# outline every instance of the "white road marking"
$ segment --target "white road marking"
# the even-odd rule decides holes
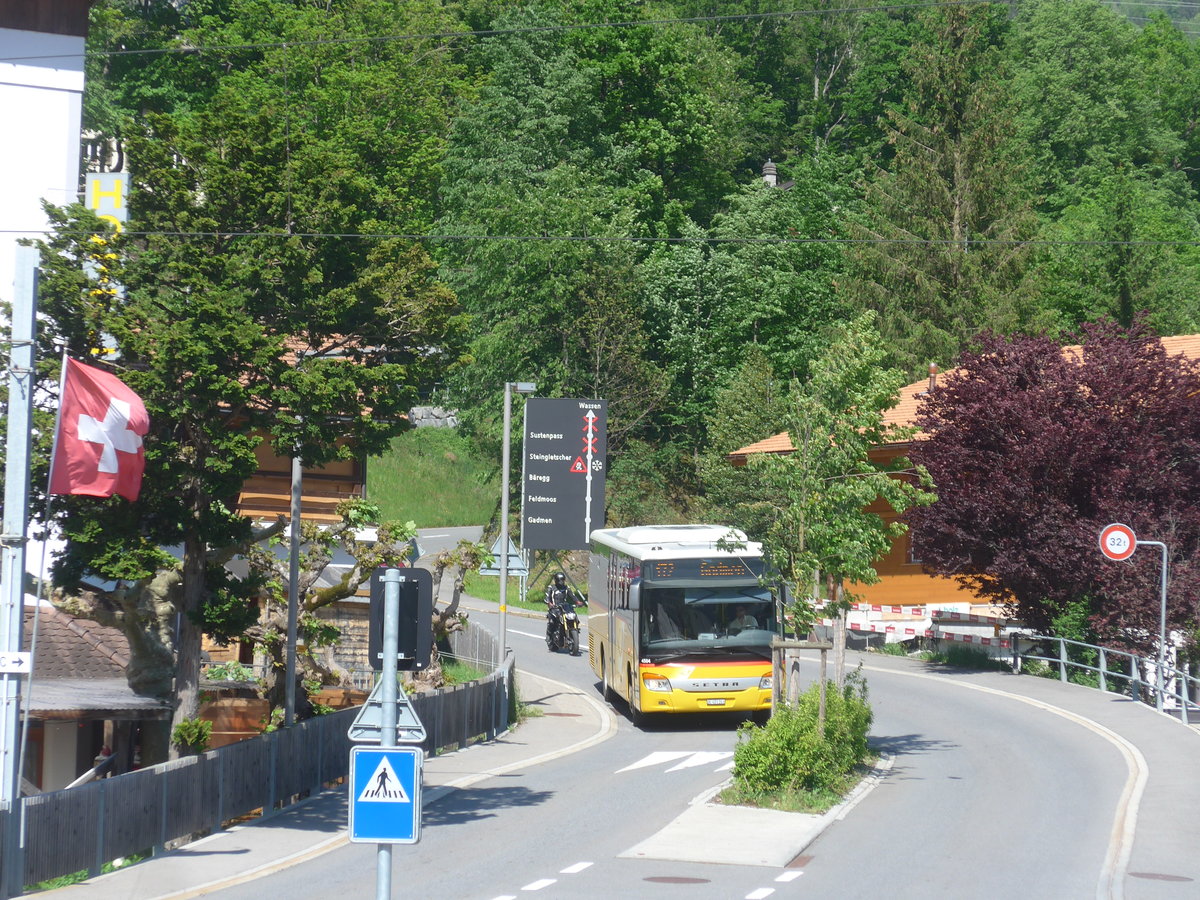
[[[537,634],[516,630],[512,628],[507,628],[508,634],[516,634],[532,638],[545,640],[545,633]]]
[[[745,900],[763,900],[775,892],[775,889],[771,888],[760,888],[746,895]]]
[[[593,865],[593,862],[580,862],[561,870],[560,869],[560,874],[576,874]]]
[[[804,874],[802,870],[791,870],[783,873],[774,880],[778,882],[788,883],[798,878]]]
[[[689,758],[666,770],[671,772],[687,768],[708,765],[718,761],[731,758],[733,755],[732,751],[707,751],[692,753]]]
[[[877,666],[863,666],[869,670],[937,682],[1006,698],[1046,711],[1081,725],[1106,739],[1117,748],[1124,758],[1127,766],[1127,776],[1118,805],[1110,833],[1108,850],[1102,867],[1097,897],[1122,897],[1122,887],[1131,857],[1140,805],[1149,773],[1148,765],[1143,755],[1136,745],[1107,727],[1093,720],[1049,703],[987,686],[948,680],[940,676],[889,669]]]
[[[659,765],[686,757],[692,755],[692,751],[658,751],[648,755],[642,759],[635,763],[617,771],[616,774],[636,769]]]
[[[557,879],[541,879],[521,888],[522,891],[538,891],[556,883]]]

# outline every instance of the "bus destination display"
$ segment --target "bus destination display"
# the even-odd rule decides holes
[[[762,560],[757,558],[714,558],[710,559],[679,559],[646,561],[643,565],[643,579],[648,582],[667,582],[688,580],[760,578],[763,571]]]

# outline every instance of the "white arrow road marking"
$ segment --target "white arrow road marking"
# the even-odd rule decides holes
[[[680,762],[666,770],[669,772],[699,766],[704,766],[723,760],[731,760],[728,764],[719,768],[717,772],[732,767],[732,751],[658,751],[648,755],[637,762],[617,771],[616,774],[637,769],[667,764],[678,760]]]
[[[692,752],[688,751],[675,752],[673,751],[659,751],[650,754],[639,761],[620,770],[617,770],[616,774],[632,770],[658,765],[685,757],[690,756]]]
[[[731,758],[733,755],[732,751],[728,751],[714,752],[711,751],[707,752],[698,752],[691,754],[689,758],[681,762],[666,771],[671,772],[687,768],[708,765],[718,761]]]

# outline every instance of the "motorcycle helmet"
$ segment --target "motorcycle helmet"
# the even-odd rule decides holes
[[[554,588],[561,589],[566,587],[566,578],[565,573],[559,572],[554,575],[553,580]]]

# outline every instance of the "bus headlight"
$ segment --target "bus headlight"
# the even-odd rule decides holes
[[[772,675],[767,675],[760,678],[759,687],[760,690],[772,690]]]
[[[657,692],[671,692],[672,688],[669,679],[659,676],[646,676],[643,680],[644,686],[647,690]]]

